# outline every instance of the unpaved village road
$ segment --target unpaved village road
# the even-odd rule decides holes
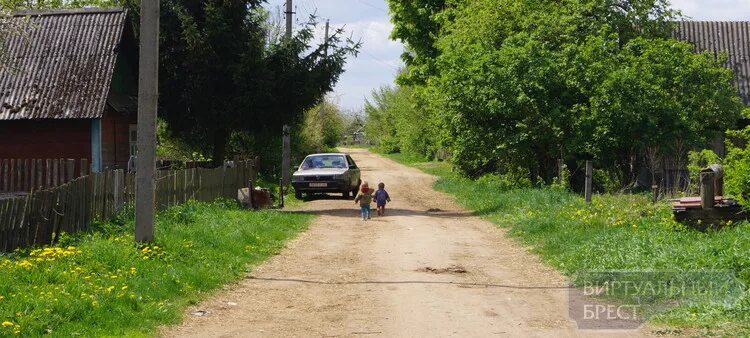
[[[364,222],[358,218],[358,208],[351,200],[323,199],[307,202],[299,209],[320,215],[307,231],[294,240],[278,255],[257,267],[241,282],[231,285],[208,300],[187,310],[185,322],[180,326],[164,328],[160,333],[167,337],[390,337],[583,336],[640,336],[646,331],[577,331],[575,323],[568,319],[566,280],[561,274],[543,263],[535,256],[506,236],[505,231],[471,214],[455,204],[451,196],[432,190],[434,177],[363,150],[347,149],[363,170],[363,179],[374,185],[383,181],[393,200],[386,217]],[[467,272],[445,271],[431,270],[461,266]],[[205,316],[191,315],[198,310],[207,311]]]

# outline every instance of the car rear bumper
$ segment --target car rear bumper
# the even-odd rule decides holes
[[[296,181],[292,183],[295,191],[301,192],[341,192],[348,191],[352,189],[347,182],[335,181]]]

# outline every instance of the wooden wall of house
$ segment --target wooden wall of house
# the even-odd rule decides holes
[[[102,165],[104,170],[111,169],[127,169],[127,164],[130,157],[130,144],[129,133],[130,125],[136,123],[136,114],[132,114],[117,112],[110,108],[107,108],[102,123]]]
[[[68,119],[62,120],[42,119],[35,120],[0,121],[0,158],[11,159],[52,159],[56,158],[77,159],[86,159],[91,160],[91,119]]]

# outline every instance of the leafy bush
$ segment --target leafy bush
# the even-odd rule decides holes
[[[727,143],[728,152],[724,161],[725,167],[725,188],[726,192],[739,200],[746,208],[750,208],[750,125],[743,129],[729,132],[728,135],[730,139]],[[746,108],[743,113],[746,117],[750,117],[750,108]]]

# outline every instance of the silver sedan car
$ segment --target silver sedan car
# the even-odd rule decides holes
[[[295,190],[295,197],[301,199],[304,193],[310,194],[315,193],[342,193],[344,198],[348,198],[351,194],[355,196],[361,183],[360,175],[360,170],[354,161],[348,154],[340,153],[323,153],[308,155],[303,161],[296,172],[292,175],[292,184]]]

